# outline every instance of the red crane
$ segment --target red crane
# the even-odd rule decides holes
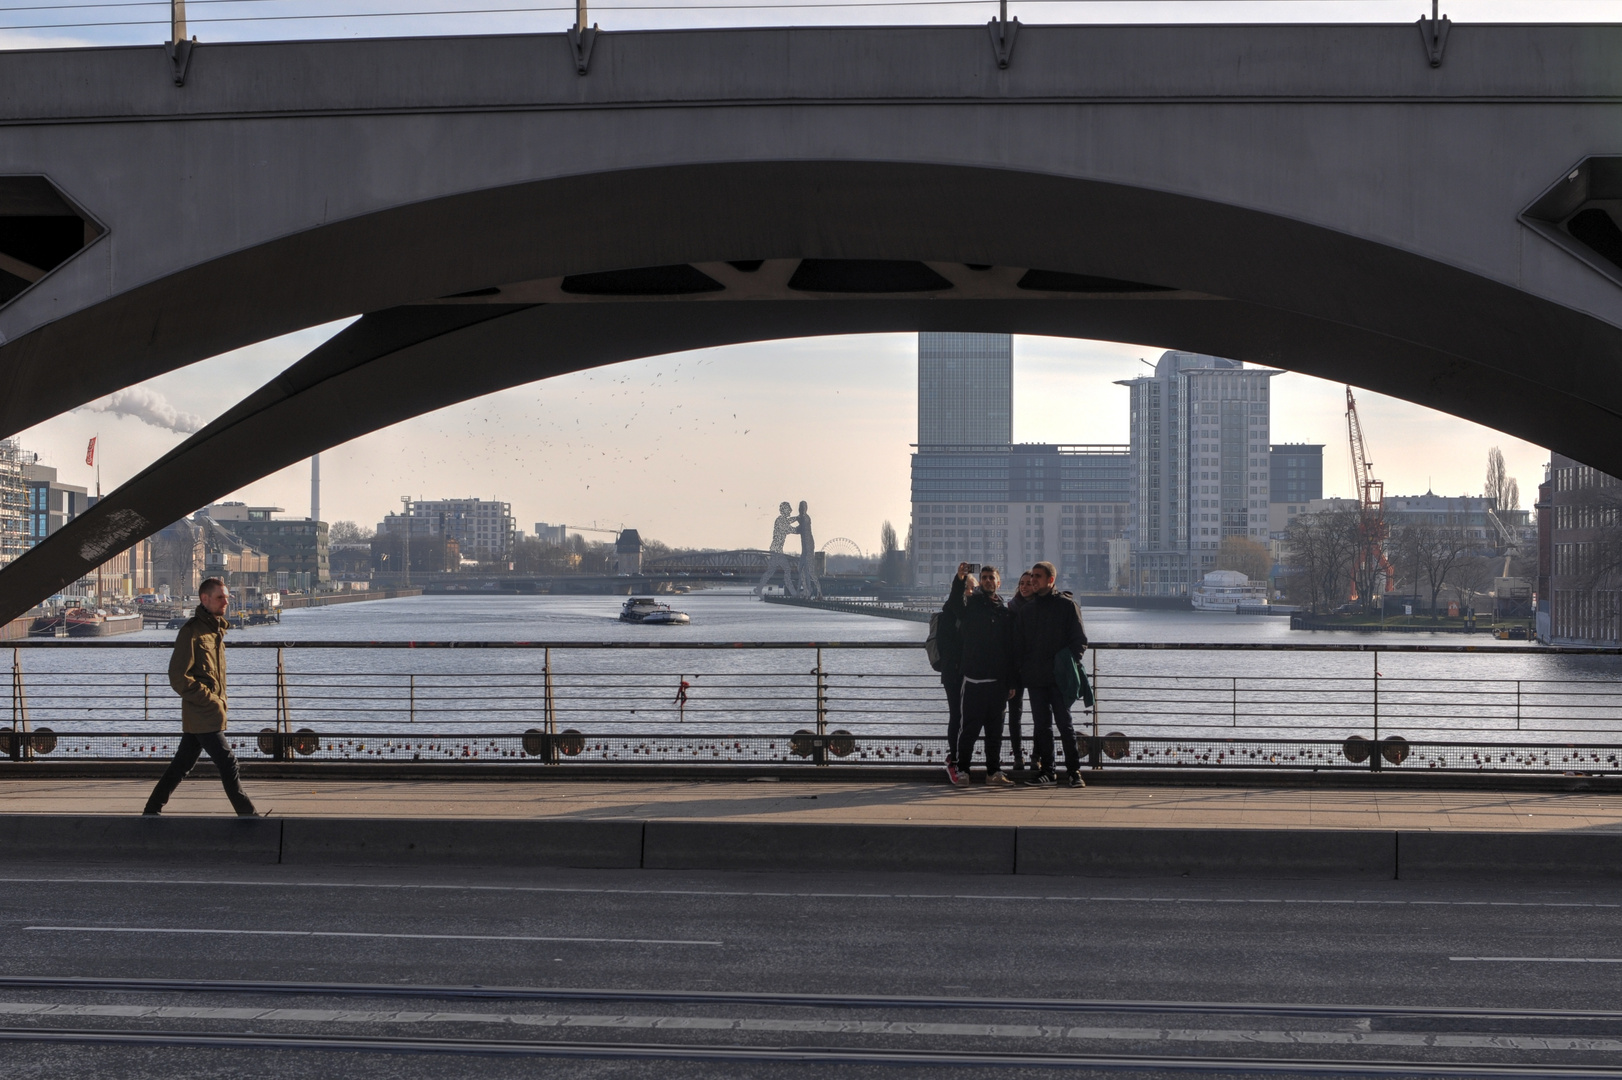
[[[1352,389],[1348,384],[1346,388],[1346,414],[1350,449],[1359,503],[1358,534],[1358,550],[1353,563],[1350,599],[1365,598],[1380,590],[1392,591],[1396,579],[1384,550],[1389,531],[1383,513],[1383,482],[1374,477]]]

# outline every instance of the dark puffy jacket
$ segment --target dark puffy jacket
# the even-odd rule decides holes
[[[960,618],[962,667],[961,674],[967,679],[996,679],[1010,685],[1017,678],[1013,639],[1012,617],[1000,596],[978,591],[967,599]]]
[[[1017,609],[1014,621],[1014,644],[1017,656],[1021,686],[1044,688],[1054,686],[1054,660],[1061,650],[1068,650],[1079,661],[1087,644],[1079,607],[1067,593],[1034,594]]]
[[[954,578],[949,596],[942,607],[936,630],[937,645],[941,659],[941,672],[943,681],[951,680],[954,685],[961,676],[962,650],[961,620],[965,607],[965,583],[963,579]]]

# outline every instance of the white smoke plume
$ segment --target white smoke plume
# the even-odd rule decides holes
[[[201,429],[207,421],[196,414],[177,409],[160,393],[149,389],[134,387],[121,390],[109,396],[81,407],[86,411],[103,412],[130,417],[151,425],[183,434],[191,434]]]

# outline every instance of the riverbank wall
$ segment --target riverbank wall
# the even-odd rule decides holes
[[[11,641],[25,639],[36,617],[34,614],[22,616],[0,625],[0,641]]]
[[[341,604],[421,596],[425,591],[421,588],[393,588],[389,589],[352,592],[325,593],[309,596],[284,596],[281,603],[282,610],[301,608],[322,607]]]
[[[1413,633],[1492,634],[1496,628],[1485,620],[1476,626],[1442,623],[1430,625],[1415,624],[1403,625],[1372,623],[1354,623],[1294,613],[1290,618],[1290,630],[1327,631],[1362,633]]]
[[[927,624],[931,616],[931,611],[913,609],[877,601],[865,601],[850,599],[839,599],[827,600],[769,595],[762,598],[766,603],[895,619]]]

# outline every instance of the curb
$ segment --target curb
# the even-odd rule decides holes
[[[1582,881],[1622,879],[1622,832],[1509,833],[1366,830],[1280,830],[868,824],[605,819],[235,818],[0,815],[0,859],[84,863],[115,862],[528,867],[824,872],[931,872],[947,874],[1281,879]]]
[[[643,822],[618,820],[513,820],[389,818],[359,819],[334,818],[283,818],[279,862],[298,865],[471,865],[635,869],[643,865]]]
[[[1019,874],[1103,877],[1238,877],[1386,879],[1398,878],[1396,834],[1382,830],[1357,831],[1146,828],[1070,828],[1021,826],[1018,830],[1017,866]]]
[[[283,821],[277,819],[221,817],[204,818],[67,815],[0,815],[0,860],[24,859],[106,863],[136,860],[170,863],[179,861],[245,864],[275,864],[281,861]]]

